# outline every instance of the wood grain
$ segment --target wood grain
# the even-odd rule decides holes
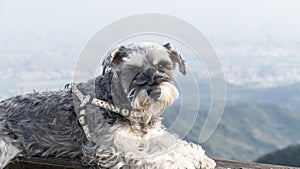
[[[9,165],[4,169],[91,169],[96,167],[86,166],[88,165],[83,165],[83,163],[78,160],[73,159],[61,159],[63,158],[55,159],[49,159],[33,157],[29,159],[23,158],[19,158],[12,161],[10,165]],[[282,166],[276,165],[265,164],[246,162],[241,162],[229,160],[215,159],[217,165],[216,169],[297,169],[297,167]]]

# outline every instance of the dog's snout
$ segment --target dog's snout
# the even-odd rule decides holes
[[[153,99],[156,99],[160,97],[161,93],[161,89],[160,88],[157,88],[153,89],[148,89],[147,92],[148,96]]]

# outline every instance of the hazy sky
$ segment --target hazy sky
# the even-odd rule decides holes
[[[40,30],[52,32],[56,31],[85,36],[90,36],[95,32],[110,23],[125,16],[141,13],[162,13],[172,15],[178,17],[187,21],[194,25],[205,34],[209,35],[227,37],[246,37],[266,35],[271,35],[276,39],[299,39],[300,35],[300,1],[296,0],[238,0],[200,1],[196,0],[192,1],[145,0],[128,0],[124,1],[118,0],[95,1],[91,0],[82,1],[66,0],[51,0],[47,1],[33,0],[20,1],[14,0],[0,0],[0,30],[2,34],[17,32],[22,32],[28,30]]]

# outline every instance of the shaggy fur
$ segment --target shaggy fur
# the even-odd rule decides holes
[[[14,157],[19,156],[64,157],[79,158],[91,165],[96,163],[101,168],[166,168],[179,169],[214,168],[215,164],[213,160],[207,157],[201,147],[192,143],[188,143],[165,131],[161,123],[161,114],[166,107],[173,103],[179,94],[173,84],[172,71],[177,67],[185,75],[185,65],[179,53],[169,44],[163,46],[150,43],[141,43],[118,47],[112,50],[103,64],[104,68],[103,75],[84,83],[80,83],[77,87],[83,94],[103,100],[120,107],[138,110],[143,117],[140,121],[130,120],[116,113],[91,105],[86,106],[86,119],[91,133],[92,141],[87,140],[78,120],[80,102],[72,92],[62,90],[58,91],[36,92],[20,96],[16,96],[0,102],[0,168],[4,168]]]

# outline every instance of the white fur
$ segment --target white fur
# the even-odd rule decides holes
[[[130,55],[127,59],[127,57],[121,59],[126,62],[125,63],[125,64],[132,65],[139,67],[143,65],[145,60],[144,59],[144,55],[140,53],[135,52],[135,54]]]
[[[12,159],[16,156],[21,152],[21,150],[14,146],[12,143],[11,139],[7,137],[2,137],[4,138],[0,138],[0,169],[4,168],[10,161]]]
[[[131,132],[131,128],[124,126],[120,127],[116,132],[113,139],[114,145],[118,153],[119,152],[127,152],[123,155],[127,158],[126,161],[137,161],[133,164],[126,164],[133,168],[145,169],[148,168],[156,168],[189,169],[196,169],[205,168],[210,169],[215,167],[215,162],[211,159],[206,156],[203,149],[198,145],[192,143],[188,143],[179,139],[178,137],[167,132],[159,125],[155,128],[154,128],[142,137],[137,133]]]

